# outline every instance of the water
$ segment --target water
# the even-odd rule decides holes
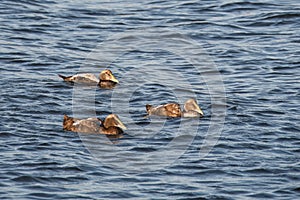
[[[1,199],[61,199],[140,198],[205,199],[298,199],[300,190],[299,183],[300,168],[299,103],[300,23],[299,1],[274,2],[270,1],[253,2],[235,1],[145,1],[141,2],[95,1],[23,1],[1,1],[0,41],[1,95],[0,99],[1,117],[0,135],[1,139],[0,192]],[[74,87],[61,81],[56,74],[72,74],[86,69],[98,74],[103,67],[99,65],[104,58],[91,59],[91,52],[101,48],[101,43],[114,35],[130,31],[146,33],[150,30],[184,35],[202,46],[221,74],[226,93],[226,116],[223,129],[211,151],[204,157],[200,157],[199,151],[206,140],[210,124],[217,123],[212,120],[216,113],[211,110],[217,105],[224,106],[224,102],[213,103],[209,87],[186,59],[167,51],[141,49],[129,52],[112,61],[109,66],[121,83],[114,91]],[[95,115],[102,117],[113,111],[118,114],[129,130],[122,138],[110,139],[93,135],[82,135],[61,130],[63,114],[72,115],[74,110],[77,115]],[[206,115],[202,120],[184,120],[146,119],[144,107],[146,103],[157,104],[169,101],[183,101],[194,94]],[[153,154],[172,142],[178,136],[182,139],[166,154],[159,154],[161,158],[150,159]],[[137,43],[131,42],[139,39],[133,34],[129,41],[134,47]],[[181,131],[180,126],[189,127],[194,131]],[[98,142],[104,147],[117,149],[99,149]],[[200,75],[208,71],[201,67]],[[189,86],[178,84],[177,79]],[[171,158],[171,163],[161,163]],[[182,149],[179,142],[185,142]],[[158,163],[148,163],[149,159]],[[79,99],[83,93],[85,98]],[[144,69],[150,70],[143,74]]]

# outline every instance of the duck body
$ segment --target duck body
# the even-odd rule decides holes
[[[106,117],[104,121],[98,118],[93,118],[81,119],[70,117],[66,115],[64,115],[63,124],[63,129],[68,131],[86,133],[93,133],[111,135],[117,135],[123,133],[123,130],[126,130],[126,128],[122,122],[120,120],[117,115],[113,114],[111,114]]]
[[[170,103],[158,106],[154,106],[147,104],[146,106],[146,110],[149,116],[150,115],[156,115],[160,116],[173,117],[173,118],[178,117],[203,117],[204,114],[198,105],[195,99],[190,99],[186,101],[184,105],[184,107],[183,111],[178,103]]]
[[[150,115],[164,116],[173,117],[181,117],[182,114],[181,109],[179,104],[175,103],[168,103],[168,104],[157,106],[156,107],[148,104],[146,106],[146,110],[149,116]]]
[[[70,76],[65,76],[58,74],[58,76],[62,78],[64,81],[72,83],[77,83],[87,85],[97,85],[101,88],[111,89],[112,88],[116,86],[119,82],[114,76],[110,70],[106,69],[107,70],[103,70],[99,75],[99,78],[97,78],[94,74],[88,73],[77,74]]]
[[[78,74],[70,76],[65,76],[58,74],[58,76],[62,78],[64,81],[73,83],[77,83],[88,84],[95,85],[99,83],[99,79],[93,74],[89,73],[85,73],[81,74]]]

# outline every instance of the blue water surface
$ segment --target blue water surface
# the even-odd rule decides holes
[[[38,0],[3,0],[0,6],[0,82],[1,86],[0,107],[0,153],[0,199],[7,199],[166,199],[298,199],[300,194],[300,128],[299,124],[300,86],[300,2],[295,0],[283,1],[198,1],[194,0],[178,1],[164,1],[160,0],[138,1]],[[102,48],[101,44],[114,35],[137,30],[140,34],[154,29],[161,33],[181,34],[203,48],[209,58],[216,66],[214,70],[220,73],[226,94],[226,102],[222,102],[226,111],[225,122],[209,154],[202,158],[199,153],[215,114],[212,110],[213,106],[210,90],[202,77],[188,60],[165,50],[149,51],[136,50],[121,55],[106,66],[100,66],[97,60],[90,59],[91,52]],[[102,138],[106,146],[119,148],[113,151],[95,151],[86,145],[85,139],[97,149],[99,137],[94,135],[86,136],[62,130],[63,114],[73,115],[73,109],[78,106],[85,117],[97,115],[102,118],[112,112],[117,113],[128,128],[122,138]],[[205,118],[186,120],[175,119],[145,118],[145,105],[177,101],[179,93],[184,98],[195,96],[205,114]],[[82,71],[100,72],[104,68],[110,68],[121,82],[115,90],[102,90],[94,88],[82,88],[89,95],[79,100],[74,86],[63,82],[56,74],[70,75]],[[184,152],[176,157],[181,145],[174,146],[172,153],[162,154],[160,161],[176,158],[166,165],[158,168],[156,163],[142,163],[135,165],[135,159],[147,158],[167,145],[178,135],[194,136],[185,146]],[[193,130],[178,131],[180,124],[184,126],[189,124]],[[176,90],[165,85],[173,79]],[[129,39],[131,45],[136,45],[133,41],[138,39],[133,35]],[[173,69],[181,79],[169,75]],[[191,89],[180,84],[182,80],[190,85]],[[129,94],[129,100],[122,99],[122,94]],[[127,83],[135,84],[135,88],[125,87]],[[124,109],[125,102],[128,107],[129,115]],[[148,69],[146,73],[137,69]]]

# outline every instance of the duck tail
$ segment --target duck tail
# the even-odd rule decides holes
[[[64,114],[64,121],[69,119],[70,117],[68,115]]]
[[[56,74],[65,81],[71,81],[69,79],[73,76],[64,76],[60,74]]]
[[[150,111],[152,107],[153,106],[148,104],[147,103],[146,108],[147,113],[150,113]]]
[[[68,116],[66,114],[64,115],[63,124],[63,129],[66,130],[70,130],[70,126],[71,128],[73,124],[73,118]]]

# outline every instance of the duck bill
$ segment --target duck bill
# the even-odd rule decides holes
[[[114,83],[119,83],[119,82],[115,77],[114,75],[111,75],[111,81],[116,82]]]
[[[204,113],[203,112],[197,104],[195,111],[201,115],[202,116],[204,116]]]
[[[116,126],[122,129],[123,130],[127,130],[127,127],[119,120],[121,119],[116,119]]]

